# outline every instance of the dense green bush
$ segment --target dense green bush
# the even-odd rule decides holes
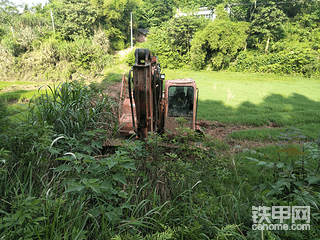
[[[319,55],[317,53],[307,49],[300,49],[302,50],[288,51],[288,50],[277,52],[272,53],[265,55],[255,51],[250,51],[239,53],[238,60],[234,67],[230,68],[230,70],[240,71],[255,72],[266,73],[285,74],[289,74],[300,75],[309,77],[314,76],[320,76],[320,65],[318,61]]]
[[[198,31],[204,28],[208,22],[208,20],[203,18],[198,18],[194,16],[183,16],[178,18],[173,18],[169,21],[165,22],[159,27],[151,28],[150,32],[148,36],[148,42],[143,43],[141,47],[149,49],[153,54],[158,56],[162,66],[170,68],[180,68],[187,67],[190,62],[190,52],[191,44],[194,34]]]
[[[3,37],[4,35],[5,37],[7,30],[6,32],[6,28],[4,26],[0,26],[0,41]]]
[[[216,20],[208,24],[206,28],[196,33],[192,42],[191,52],[191,56],[192,66],[196,69],[202,69],[206,67],[210,69],[217,70],[224,69],[229,67],[230,63],[234,61],[239,53],[241,51],[245,48],[248,35],[249,28],[249,24],[245,22],[233,22],[228,19],[216,19]]]
[[[320,69],[319,60],[320,54],[319,50],[320,46],[320,30],[314,26],[305,28],[301,26],[307,23],[301,22],[287,22],[284,26],[283,30],[284,38],[278,41],[270,43],[268,54],[265,54],[264,47],[264,41],[258,44],[253,42],[253,38],[248,38],[248,50],[240,53],[236,61],[229,70],[233,71],[241,71],[266,73],[285,74],[291,74],[309,77],[320,75]]]
[[[40,47],[41,55],[42,55],[41,59],[44,64],[51,64],[56,65],[60,61],[66,61],[72,63],[74,63],[76,67],[88,70],[91,69],[97,71],[101,71],[104,67],[112,62],[112,56],[108,53],[109,49],[109,43],[107,38],[104,38],[104,33],[102,32],[94,36],[92,40],[89,39],[79,38],[71,42],[59,39],[59,36],[54,35],[44,42]]]
[[[17,57],[21,54],[25,52],[26,52],[27,49],[25,47],[18,43],[17,39],[9,36],[6,36],[2,39],[1,44],[2,45],[4,50],[12,56]]]
[[[135,48],[133,49],[127,54],[126,55],[123,60],[128,66],[133,66],[135,62]]]
[[[97,10],[88,1],[84,0],[78,0],[76,4],[72,1],[61,1],[58,7],[54,13],[57,17],[56,23],[60,33],[67,40],[73,40],[77,38],[85,38],[89,37],[93,35],[93,25],[97,18]]]

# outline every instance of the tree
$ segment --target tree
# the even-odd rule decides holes
[[[148,37],[148,41],[143,45],[150,49],[152,53],[158,56],[164,66],[171,68],[178,68],[185,67],[185,65],[189,63],[190,57],[190,43],[193,37],[196,32],[203,29],[207,24],[209,20],[204,18],[199,18],[192,15],[187,16],[175,17],[164,23],[159,27],[155,27],[150,30]]]
[[[96,21],[97,17],[97,11],[91,5],[89,1],[85,0],[62,0],[61,4],[58,4],[55,12],[54,13],[58,21],[56,21],[59,29],[63,37],[67,40],[72,40],[78,37],[87,37],[93,35],[94,29],[94,25]]]
[[[283,24],[287,19],[287,18],[283,12],[283,11],[278,8],[274,5],[264,7],[260,7],[257,9],[258,11],[254,16],[254,18],[252,22],[252,30],[251,28],[252,35],[257,36],[260,41],[262,40],[266,40],[265,51],[265,53],[267,53],[269,46],[270,40],[280,36],[283,30]]]
[[[97,23],[101,26],[107,31],[110,41],[112,49],[120,49],[124,48],[126,43],[129,43],[128,39],[130,35],[130,13],[134,11],[141,4],[141,0],[91,0],[92,6],[96,9],[98,14]]]
[[[241,50],[245,49],[247,39],[249,31],[249,23],[243,22],[234,22],[229,19],[222,18],[218,18],[212,22],[207,25],[203,30],[196,33],[194,38],[191,44],[191,58],[192,66],[196,69],[203,69],[204,67],[208,67],[214,70],[219,70],[228,67],[231,62],[235,60],[238,54]]]
[[[4,23],[2,24],[10,25],[13,38],[14,36],[15,38],[14,29],[14,23],[19,15],[18,6],[11,2],[7,0],[0,0],[0,22]]]
[[[172,18],[174,14],[173,11],[173,6],[171,2],[167,0],[147,0],[142,4],[140,5],[138,11],[137,9],[137,14],[139,23],[139,27],[147,28],[151,27],[158,26]]]

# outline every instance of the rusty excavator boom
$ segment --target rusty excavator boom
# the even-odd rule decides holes
[[[165,75],[161,73],[161,68],[157,56],[152,56],[148,49],[136,49],[135,54],[135,63],[129,73],[128,83],[124,75],[121,88],[120,99],[123,99],[121,106],[122,112],[119,116],[119,120],[121,128],[120,133],[124,135],[135,134],[141,139],[145,139],[148,132],[160,132],[175,133],[178,126],[177,118],[183,118],[187,121],[187,125],[193,130],[199,129],[196,125],[196,118],[199,92],[193,79],[188,79],[165,80]]]

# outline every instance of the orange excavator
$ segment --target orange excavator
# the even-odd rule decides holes
[[[178,125],[177,118],[184,118],[187,122],[187,127],[193,130],[200,130],[196,125],[197,108],[199,92],[193,79],[188,79],[165,80],[165,75],[161,73],[161,68],[157,56],[151,56],[149,49],[136,49],[135,54],[135,63],[130,71],[128,81],[123,75],[120,97],[122,101],[120,105],[121,114],[119,114],[120,132],[123,135],[127,135],[136,134],[138,138],[143,139],[147,138],[147,132],[153,132],[174,134]]]

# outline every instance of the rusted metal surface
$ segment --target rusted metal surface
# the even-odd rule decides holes
[[[172,115],[168,114],[169,109],[180,111],[182,117],[186,119],[187,126],[196,131],[196,113],[197,103],[196,99],[197,93],[196,82],[192,79],[188,79],[167,80],[165,83],[165,88],[163,92],[163,83],[164,77],[159,76],[161,69],[157,57],[151,55],[149,49],[136,49],[135,56],[135,63],[132,69],[133,75],[132,80],[130,72],[128,82],[123,77],[121,92],[121,99],[125,98],[122,105],[122,113],[119,117],[121,127],[120,132],[126,134],[130,134],[135,132],[140,139],[145,139],[147,136],[147,132],[162,132],[166,127],[171,133],[175,133],[178,126],[177,118],[179,114]],[[178,90],[183,89],[186,100],[181,97],[176,101],[177,109],[169,105],[169,87],[174,87]],[[128,97],[124,90],[127,86],[129,89]],[[133,88],[130,94],[131,82],[132,81]]]
[[[162,96],[162,82],[160,78],[160,65],[157,61],[157,57],[151,56],[149,49],[136,49],[135,56],[135,63],[133,67],[133,95],[136,106],[137,126],[136,132],[139,138],[143,139],[147,137],[147,132],[152,132],[160,130],[160,123],[159,119],[160,115],[160,103]]]
[[[119,132],[123,135],[134,134],[134,131],[132,117],[132,111],[134,114],[134,118],[136,123],[136,116],[135,105],[133,101],[133,109],[131,109],[130,99],[126,92],[126,88],[128,87],[128,83],[125,77],[125,75],[123,75],[123,76],[120,93],[120,100],[121,102],[119,110],[119,118],[120,128]]]
[[[153,111],[151,111],[152,98],[151,97],[151,56],[149,50],[143,49],[136,49],[135,56],[135,63],[133,67],[133,95],[136,106],[137,126],[137,130],[136,130],[138,137],[143,139],[147,137],[146,133],[149,131],[154,131],[150,123],[152,116]]]
[[[162,87],[163,83],[160,78],[160,65],[157,61],[157,57],[153,57],[148,49],[136,49],[135,56],[135,63],[132,69],[133,74],[132,81],[133,86],[132,93],[133,99],[131,99],[132,103],[132,109],[131,109],[134,114],[130,113],[128,107],[131,107],[130,101],[126,100],[130,98],[130,94],[123,102],[123,112],[119,117],[122,127],[120,131],[124,132],[134,131],[139,138],[143,139],[147,137],[147,132],[150,132],[162,130],[163,126],[163,114],[159,113],[163,110],[163,104],[160,103],[163,98],[162,93]],[[124,77],[122,86],[126,85],[130,88],[131,80],[129,76],[128,85]],[[131,125],[129,120],[131,116]]]
[[[175,128],[179,127],[178,126],[178,122],[173,120],[179,117],[185,118],[186,122],[186,127],[190,127],[190,129],[195,130],[196,130],[196,124],[195,126],[196,119],[197,97],[196,99],[197,94],[197,90],[195,81],[193,79],[187,78],[185,79],[167,80],[165,85],[164,114],[165,122],[164,124],[166,129],[170,130],[167,133],[175,134]],[[192,89],[192,102],[187,105],[188,107],[192,107],[192,109],[187,109],[186,114],[176,115],[173,118],[170,113],[169,98],[170,100],[169,91],[170,87],[182,87],[190,89]],[[182,100],[178,99],[178,102]]]

